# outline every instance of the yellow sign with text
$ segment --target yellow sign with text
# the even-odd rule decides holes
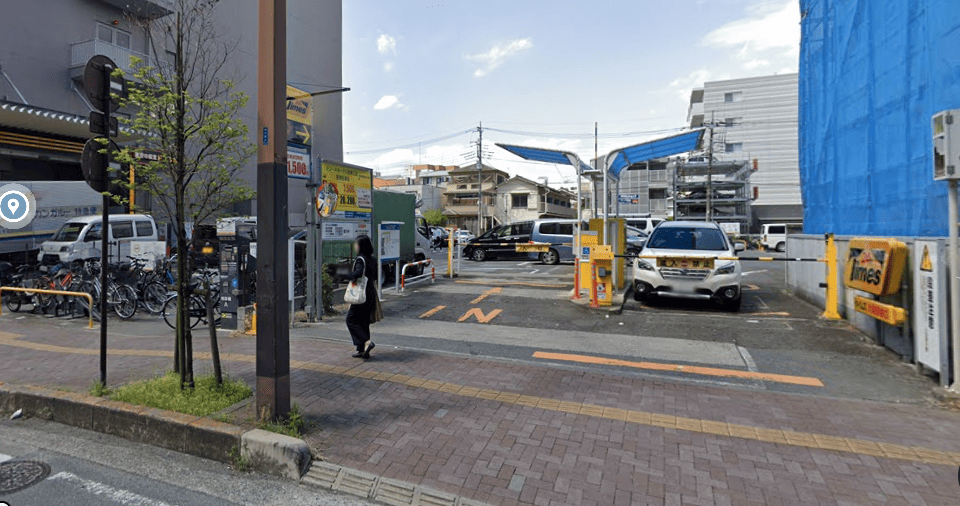
[[[870,239],[858,238],[850,241],[849,251],[844,273],[844,284],[849,288],[860,290],[879,296],[895,294],[900,290],[900,284],[908,253],[908,249],[905,244],[894,239]]]
[[[321,169],[321,184],[317,195],[318,209],[321,209],[321,200],[327,213],[320,212],[322,216],[345,220],[370,220],[372,211],[372,189],[371,170],[339,162],[323,161]]]
[[[291,86],[287,85],[286,93],[288,98],[286,102],[287,115],[287,141],[306,146],[312,145],[310,141],[312,132],[312,97],[306,92]]]
[[[886,304],[862,297],[858,296],[855,299],[855,307],[856,311],[867,315],[894,326],[901,326],[904,322],[906,318],[906,311],[902,308]]]

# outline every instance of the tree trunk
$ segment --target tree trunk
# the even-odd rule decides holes
[[[203,285],[206,312],[208,323],[211,351],[215,377],[218,387],[222,387],[222,373],[220,357],[217,339],[214,313],[214,309],[211,303],[211,288],[208,280],[205,280]]]

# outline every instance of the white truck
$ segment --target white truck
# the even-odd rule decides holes
[[[94,191],[83,181],[7,181],[0,184],[19,184],[30,190],[34,195],[37,207],[37,212],[32,222],[23,228],[14,230],[0,227],[0,258],[16,264],[35,262],[41,243],[51,238],[56,231],[68,220],[83,216],[100,215],[102,211],[102,196]]]

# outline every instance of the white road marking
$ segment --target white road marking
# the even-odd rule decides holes
[[[531,270],[530,274],[535,274],[540,271],[538,270],[540,269],[536,269],[532,271]]]
[[[527,266],[533,264],[532,260],[527,262],[524,262],[517,265],[521,266]]]
[[[13,459],[13,457],[5,454],[0,454],[0,462],[4,462]]]
[[[745,276],[758,273],[768,272],[767,268],[762,270],[750,271],[742,272],[741,276]]]
[[[758,302],[762,305],[764,309],[769,309],[769,306],[758,296],[754,296]]]
[[[751,355],[747,349],[738,345],[737,348],[748,370],[752,372],[758,372],[758,369]]]
[[[60,480],[68,482],[92,494],[99,496],[103,496],[110,500],[119,504],[131,506],[171,506],[170,504],[142,496],[126,490],[117,489],[108,485],[90,480],[85,479],[68,472],[61,472],[49,478],[49,480]]]

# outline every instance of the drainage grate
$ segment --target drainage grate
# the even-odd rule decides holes
[[[41,481],[49,475],[51,470],[47,464],[41,462],[31,461],[7,461],[0,464],[0,495],[10,494],[24,489],[33,485]]]

